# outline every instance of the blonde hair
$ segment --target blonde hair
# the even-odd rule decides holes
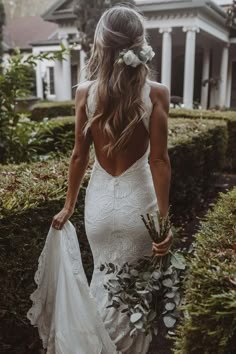
[[[143,18],[138,12],[131,8],[122,6],[115,6],[104,13],[98,22],[95,33],[91,56],[88,62],[86,70],[88,80],[96,80],[96,111],[93,117],[89,119],[85,127],[84,132],[86,133],[93,123],[98,122],[98,126],[108,138],[109,142],[104,148],[109,155],[126,147],[137,125],[140,121],[145,113],[145,107],[141,97],[141,93],[147,77],[149,73],[149,67],[145,64],[140,64],[136,68],[118,63],[119,53],[124,49],[140,49],[146,42],[146,35],[143,22]]]

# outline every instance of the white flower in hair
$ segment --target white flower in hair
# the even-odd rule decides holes
[[[152,59],[155,55],[154,51],[153,51],[152,47],[146,44],[142,47],[142,48],[139,54],[140,59],[146,63],[148,61],[152,60]]]
[[[145,64],[153,58],[155,54],[151,46],[150,46],[145,43],[138,52],[135,51],[131,49],[127,50],[123,49],[120,53],[118,61],[119,64],[124,63],[128,66],[136,67],[141,64]]]
[[[141,62],[137,55],[135,54],[133,50],[128,50],[123,56],[123,60],[125,64],[129,66],[136,67],[140,64],[141,64]]]

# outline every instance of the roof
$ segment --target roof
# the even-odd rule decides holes
[[[72,0],[57,0],[42,16],[45,20],[55,22],[68,19],[69,20],[73,19],[75,20],[76,19],[76,15],[74,13],[74,1]]]
[[[51,37],[58,28],[58,24],[48,22],[43,20],[40,16],[29,16],[25,17],[14,18],[13,20],[8,20],[6,25],[4,26],[3,37],[4,49],[12,49],[17,47],[23,50],[28,50],[32,48],[31,43],[37,41],[46,40]]]

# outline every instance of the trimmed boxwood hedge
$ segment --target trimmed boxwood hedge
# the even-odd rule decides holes
[[[31,119],[37,121],[41,121],[45,118],[49,118],[49,119],[58,117],[59,116],[63,117],[66,116],[71,116],[75,114],[75,105],[74,101],[62,101],[58,102],[54,101],[56,102],[39,102],[32,106],[31,111]]]
[[[25,314],[31,304],[29,297],[35,287],[32,281],[37,265],[35,261],[38,257],[44,244],[46,235],[50,225],[53,215],[59,211],[63,205],[67,186],[68,158],[64,158],[18,165],[0,166],[0,242],[1,246],[0,261],[0,271],[3,276],[0,287],[2,301],[1,310],[1,322],[5,322],[17,331],[18,327],[25,326]],[[171,199],[173,207],[172,214],[180,206],[187,211],[210,180],[212,168],[217,169],[223,165],[226,134],[226,127],[224,122],[205,122],[178,120],[171,120],[169,128],[170,144],[170,155],[172,162],[172,180]],[[85,235],[84,224],[84,203],[85,189],[91,170],[87,172],[79,196],[75,213],[71,219],[77,230],[81,248],[82,258],[86,274],[90,281],[93,269],[93,258]],[[60,121],[60,128],[74,135],[74,118],[66,118]],[[52,121],[52,125],[58,130],[59,121]],[[44,141],[45,152],[49,149],[48,142]]]
[[[175,118],[199,119],[203,120],[206,119],[210,119],[223,120],[227,122],[228,136],[227,154],[226,155],[227,159],[226,164],[226,168],[233,171],[236,171],[236,137],[236,111],[221,111],[199,110],[194,110],[180,109],[170,109],[170,117]]]
[[[195,199],[201,197],[201,192],[210,182],[210,178],[213,172],[219,170],[224,166],[224,162],[227,138],[226,127],[225,123],[220,121],[201,121],[181,119],[171,119],[169,126],[169,151],[172,167],[171,204],[179,208],[181,207],[185,208],[195,202]],[[64,169],[65,162],[57,162],[50,160],[46,163],[40,162],[39,164],[31,165],[23,164],[18,167],[10,166],[5,168],[5,175],[0,180],[3,184],[2,191],[3,191],[2,200],[0,207],[0,216],[9,210],[16,207],[20,210],[24,208],[17,196],[19,183],[21,186],[19,193],[21,195],[25,193],[25,199],[30,203],[28,199],[35,196],[38,200],[39,196],[44,201],[51,199],[53,195],[57,200],[57,188],[64,188],[61,193],[64,193],[67,173]],[[74,142],[74,118],[69,117],[59,120],[50,121],[51,128],[47,127],[44,132],[41,130],[38,149],[45,154],[54,150],[58,152],[64,152],[72,149]],[[45,197],[39,193],[40,189],[41,173],[35,171],[43,170],[45,174],[42,181],[42,190],[45,195]],[[27,175],[32,182],[29,189],[28,186],[23,190]],[[12,208],[11,204],[11,200],[15,201]],[[91,163],[93,159],[93,154],[91,154]],[[6,171],[10,171],[10,175],[6,174]],[[23,182],[18,181],[23,177]]]
[[[235,140],[236,132],[236,112],[230,111],[224,111],[202,110],[191,110],[176,108],[178,109],[170,109],[170,117],[173,118],[203,119],[210,119],[223,120],[227,121],[228,128],[228,132],[229,140],[228,138],[227,157],[227,168],[231,170],[236,170],[236,138]],[[40,121],[46,117],[50,119],[53,118],[74,115],[75,111],[74,106],[74,101],[66,101],[62,102],[44,102],[38,103],[32,107],[32,120]]]
[[[177,331],[177,335],[174,354],[232,354],[236,352],[236,231],[236,187],[226,194],[222,194],[219,200],[212,210],[207,215],[205,219],[201,224],[199,232],[197,233],[194,248],[194,252],[189,262],[189,269],[186,277],[184,294],[182,306],[183,313],[183,317]]]

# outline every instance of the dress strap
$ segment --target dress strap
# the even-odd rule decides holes
[[[86,112],[88,119],[94,115],[96,110],[96,100],[94,96],[95,96],[95,91],[97,84],[96,86],[96,81],[93,81],[89,87],[88,90],[87,97],[86,108],[85,106]]]
[[[148,132],[149,132],[149,127],[150,117],[153,109],[153,105],[150,97],[151,87],[151,85],[146,81],[143,87],[142,92],[142,100],[145,105],[146,109],[146,112],[144,116],[143,117],[143,121],[144,125]]]

